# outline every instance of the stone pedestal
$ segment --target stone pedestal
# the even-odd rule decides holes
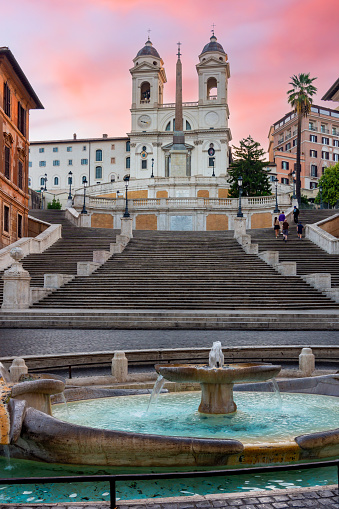
[[[277,251],[263,251],[258,254],[259,258],[266,262],[268,265],[275,266],[279,263],[279,252]]]
[[[246,218],[242,217],[242,218],[237,217],[235,218],[234,219],[234,238],[237,238],[246,235]]]
[[[127,218],[126,217],[122,217],[121,220],[121,235],[129,238],[133,238],[132,226],[133,220],[131,217]]]
[[[19,261],[23,256],[23,252],[22,249],[17,247],[12,249],[10,253],[11,257],[15,260],[11,267],[5,271],[2,278],[4,282],[2,309],[25,309],[30,307],[30,282],[31,278],[28,272],[24,269]]]
[[[170,151],[171,157],[170,177],[186,177],[187,161],[187,153],[188,153],[186,149],[182,149],[176,150],[177,149],[173,149]]]
[[[116,351],[112,360],[112,376],[119,382],[123,382],[127,380],[128,374],[128,361],[123,351]]]
[[[331,274],[329,273],[312,273],[301,277],[306,281],[306,282],[315,288],[321,291],[324,291],[328,289],[331,289]]]
[[[236,404],[233,399],[233,384],[211,384],[201,383],[201,387],[202,391],[201,400],[198,410],[200,413],[213,414],[229,414],[235,412],[237,408]]]
[[[299,356],[299,370],[302,372],[303,376],[311,376],[315,369],[315,357],[313,353],[311,348],[303,348],[300,355]]]
[[[24,359],[17,357],[15,359],[14,357],[12,364],[9,369],[11,381],[14,383],[18,382],[21,375],[26,374],[28,373],[28,369],[25,363]]]
[[[297,265],[296,262],[282,262],[275,265],[276,270],[281,274],[284,276],[296,276]]]

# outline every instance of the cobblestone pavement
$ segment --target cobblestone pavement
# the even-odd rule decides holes
[[[292,508],[307,509],[311,508],[316,509],[339,509],[339,498],[337,486],[329,486],[329,487],[286,490],[276,490],[272,492],[259,492],[243,494],[239,498],[239,494],[211,495],[191,497],[184,497],[168,499],[148,499],[144,501],[133,501],[119,502],[117,507],[123,509],[211,509],[216,508],[220,509],[224,508],[251,509],[288,509]],[[75,503],[57,504],[11,504],[1,505],[0,508],[7,509],[21,509],[19,508],[32,509],[38,507],[44,509],[106,509],[110,506],[108,502],[96,503],[91,502],[84,504]]]
[[[218,331],[188,330],[88,330],[66,329],[1,329],[0,334],[0,357],[20,355],[19,356],[102,351],[165,348],[210,347],[213,341],[221,341],[223,346],[290,345],[310,346],[315,345],[338,345],[339,337],[339,331]]]

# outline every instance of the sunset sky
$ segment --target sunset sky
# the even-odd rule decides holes
[[[195,66],[204,45],[210,40],[212,22],[216,24],[215,33],[228,56],[231,72],[229,87],[230,126],[233,138],[232,144],[238,145],[240,139],[250,135],[266,149],[269,126],[289,111],[286,95],[291,75],[304,72],[318,78],[314,83],[319,90],[313,102],[332,108],[338,106],[330,102],[322,103],[321,98],[338,77],[338,56],[339,0],[212,0],[101,0],[18,0],[7,2],[0,0],[2,21],[0,46],[9,46],[46,109],[30,112],[30,140],[66,139],[77,133],[79,137],[100,137],[104,132],[111,136],[125,136],[130,129],[131,81],[129,70],[133,65],[132,61],[147,39],[149,28],[151,40],[163,59],[168,81],[165,87],[164,102],[174,102],[176,43],[180,40],[182,44],[183,82],[183,101],[195,101],[198,97],[198,82]]]

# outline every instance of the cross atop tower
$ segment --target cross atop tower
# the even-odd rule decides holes
[[[213,23],[212,26],[212,30],[211,30],[213,37],[215,34],[214,33],[215,29],[214,31],[216,25]]]
[[[179,60],[181,55],[180,51],[180,47],[182,43],[180,42],[177,43],[178,47],[178,53],[177,54]]]
[[[148,34],[148,41],[150,41],[150,37],[151,29],[149,29],[147,30]]]

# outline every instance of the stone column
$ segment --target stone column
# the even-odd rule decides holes
[[[245,217],[239,218],[241,217],[235,217],[234,220],[234,238],[237,238],[243,236],[241,235],[246,235],[246,219]]]
[[[133,238],[133,234],[132,229],[133,220],[131,217],[125,218],[127,217],[122,217],[121,220],[121,235],[129,238]]]
[[[21,265],[20,261],[24,254],[21,248],[18,247],[11,249],[10,254],[14,261],[11,267],[5,271],[2,278],[4,282],[2,309],[22,309],[29,308],[30,304],[30,282],[31,278],[28,272]]]
[[[115,351],[114,356],[112,360],[112,376],[119,382],[123,382],[127,380],[128,374],[128,361],[123,351]]]

